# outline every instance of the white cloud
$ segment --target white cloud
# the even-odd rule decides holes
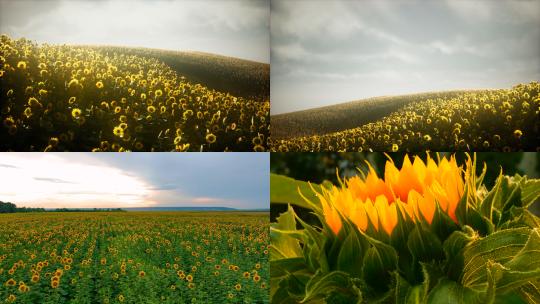
[[[150,1],[136,0],[132,1],[118,0],[96,1],[64,1],[60,2],[55,10],[43,12],[31,11],[23,15],[28,20],[25,25],[0,23],[3,31],[18,37],[22,36],[42,42],[55,43],[90,44],[108,44],[182,50],[194,50],[221,54],[260,61],[269,62],[269,39],[268,35],[269,23],[269,6],[262,2],[256,5],[245,0],[217,1]]]
[[[4,153],[1,160],[17,168],[0,168],[0,183],[3,187],[0,191],[0,198],[4,201],[11,201],[20,206],[35,207],[48,207],[52,208],[65,207],[126,207],[147,206],[148,187],[143,180],[129,175],[124,171],[106,166],[79,162],[68,161],[56,155],[41,155],[30,158],[23,155],[11,155]]]
[[[375,96],[404,93],[473,88],[505,88],[521,82],[539,80],[540,64],[540,1],[514,0],[487,1],[483,0],[413,1],[297,1],[273,0],[272,5],[272,61],[271,78],[272,114],[282,113]]]

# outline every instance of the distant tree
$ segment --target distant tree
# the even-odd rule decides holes
[[[4,202],[0,201],[0,213],[15,213],[17,208],[15,204],[8,202]]]

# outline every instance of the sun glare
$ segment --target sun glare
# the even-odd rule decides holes
[[[119,169],[97,164],[90,164],[68,161],[54,155],[42,155],[30,158],[18,156],[2,155],[0,163],[9,165],[0,168],[0,183],[4,186],[0,193],[0,199],[4,201],[11,201],[21,206],[54,208],[61,207],[75,208],[94,207],[138,207],[147,206],[148,186],[144,181]]]

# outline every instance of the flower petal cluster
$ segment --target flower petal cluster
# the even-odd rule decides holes
[[[457,222],[455,210],[464,192],[465,185],[463,169],[459,166],[453,156],[449,159],[443,158],[437,162],[428,156],[425,162],[417,156],[412,161],[406,155],[402,166],[399,170],[392,160],[388,160],[385,167],[384,179],[378,176],[374,169],[370,166],[369,171],[365,177],[355,176],[347,180],[339,187],[334,186],[330,189],[323,189],[318,195],[323,209],[324,219],[334,233],[338,234],[342,227],[342,219],[348,219],[363,231],[367,231],[370,224],[377,230],[382,230],[390,235],[398,222],[398,211],[414,221],[424,220],[431,224],[437,205],[452,219]]]

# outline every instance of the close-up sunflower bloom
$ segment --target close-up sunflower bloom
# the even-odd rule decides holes
[[[390,235],[397,224],[399,210],[412,220],[417,221],[422,219],[431,224],[437,203],[456,223],[455,209],[464,191],[463,169],[458,166],[454,157],[449,160],[443,158],[438,164],[428,156],[427,162],[422,161],[417,155],[412,163],[409,157],[405,156],[402,168],[398,170],[392,160],[387,161],[385,168],[384,179],[380,178],[371,166],[365,179],[357,176],[348,179],[341,188],[333,186],[330,190],[323,189],[320,198],[325,220],[335,234],[339,234],[342,224],[341,217],[351,220],[361,231],[366,231],[370,222],[376,230],[381,229]]]
[[[536,214],[534,203],[540,198],[540,180],[519,174],[504,175],[513,168],[504,162],[524,156],[531,158],[535,153],[507,154],[426,153],[417,155],[366,153],[328,153],[309,157],[304,154],[287,155],[283,153],[270,160],[272,167],[295,176],[302,176],[305,181],[274,173],[270,177],[271,212],[279,213],[270,229],[271,241],[270,254],[272,289],[271,294],[272,302],[287,303],[370,303],[384,299],[385,303],[537,303],[533,289],[537,286],[540,275],[540,265],[532,261],[540,260],[540,220]],[[333,178],[327,171],[333,162],[337,164]],[[322,159],[321,163],[308,163],[308,159]],[[326,179],[313,175],[314,170]],[[357,164],[355,160],[364,161],[365,165]],[[312,178],[322,183],[307,182]],[[536,174],[534,170],[529,170],[530,175]],[[279,204],[287,204],[285,209]]]

